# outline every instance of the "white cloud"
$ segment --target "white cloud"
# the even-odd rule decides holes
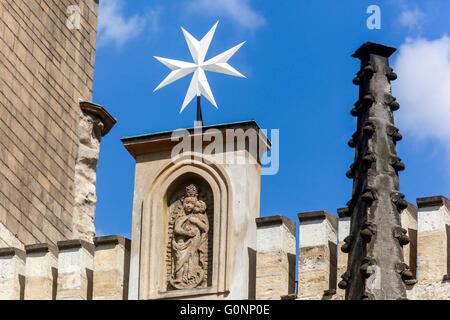
[[[250,6],[250,0],[190,0],[190,8],[198,12],[203,12],[209,14],[228,17],[232,19],[240,26],[246,29],[254,30],[260,27],[266,23],[265,18]]]
[[[399,18],[399,22],[402,26],[406,27],[411,31],[421,31],[422,26],[425,20],[425,13],[418,8],[413,9],[415,10],[410,9],[405,6],[403,6],[403,10]]]
[[[119,47],[123,45],[127,42],[139,36],[144,31],[147,26],[155,31],[158,27],[158,22],[159,10],[151,10],[142,15],[134,15],[128,18],[124,16],[124,0],[100,0],[98,23],[98,41],[97,46],[101,46],[113,43],[114,44]]]
[[[398,115],[399,125],[402,130],[406,130],[414,137],[421,139],[433,138],[439,141],[450,153],[450,37],[445,35],[441,38],[431,41],[422,38],[416,39],[407,39],[405,43],[401,45],[395,64],[395,69],[399,76],[397,81],[393,83],[394,94],[402,106]]]

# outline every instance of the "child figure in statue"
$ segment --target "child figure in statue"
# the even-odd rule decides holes
[[[198,194],[195,186],[189,186],[191,191],[186,193],[188,196],[183,199],[183,211],[176,219],[174,225],[174,237],[172,243],[172,253],[174,265],[174,269],[170,283],[175,289],[189,289],[197,287],[203,282],[207,263],[207,241],[209,226],[206,210],[206,205],[204,201],[198,199]]]

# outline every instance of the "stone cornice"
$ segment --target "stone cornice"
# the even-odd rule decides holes
[[[27,255],[33,253],[44,253],[49,252],[56,256],[57,256],[57,248],[54,246],[47,243],[38,243],[40,244],[26,245],[25,247],[25,251]]]
[[[194,128],[187,128],[179,130],[166,131],[129,137],[122,137],[121,140],[124,146],[131,155],[136,159],[137,156],[145,154],[149,154],[156,151],[160,152],[163,150],[171,150],[172,147],[179,143],[178,139],[172,140],[173,135],[177,133],[188,132],[192,140],[198,134],[202,133],[205,137],[212,133],[211,128],[220,131],[223,137],[225,143],[227,130],[236,130],[241,129],[245,132],[249,129],[255,130],[258,136],[259,143],[258,144],[260,148],[270,149],[271,144],[268,138],[260,130],[260,128],[256,121],[252,120],[248,121],[244,121],[231,123],[219,124]],[[202,142],[206,144],[210,143]]]
[[[85,114],[97,117],[101,120],[104,126],[101,133],[102,137],[106,135],[112,128],[115,124],[117,120],[102,106],[88,101],[80,101],[80,107],[83,112]]]
[[[71,240],[59,241],[57,242],[58,250],[61,251],[61,250],[78,249],[83,248],[87,250],[90,254],[94,255],[94,244],[88,242],[83,240],[75,239],[77,240]]]
[[[12,256],[10,257],[16,256],[22,260],[25,261],[26,257],[25,251],[22,250],[14,247],[10,247],[6,248],[1,248],[0,251],[0,257],[5,257]]]
[[[123,246],[124,247],[130,247],[131,243],[131,240],[121,236],[117,235],[111,235],[109,236],[95,237],[93,240],[95,247],[101,246],[103,245],[107,245],[111,244],[116,245],[118,244]]]
[[[290,231],[292,235],[296,236],[296,222],[282,215],[273,215],[275,216],[260,217],[255,219],[257,227],[270,226],[282,225],[284,224],[288,229]]]
[[[337,217],[331,214],[326,211],[314,211],[310,212],[304,212],[298,213],[298,216],[300,223],[307,221],[314,221],[327,219],[333,227],[333,228],[337,230]]]
[[[419,208],[424,208],[440,206],[446,206],[449,211],[450,209],[450,202],[445,196],[440,195],[436,196],[419,198],[416,199],[418,209]]]
[[[390,57],[396,50],[396,48],[391,47],[371,42],[366,42],[351,56],[362,60],[364,59],[370,54],[374,54],[386,57]]]

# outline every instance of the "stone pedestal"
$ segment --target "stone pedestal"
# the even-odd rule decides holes
[[[259,217],[261,157],[271,144],[254,121],[242,122],[122,138],[125,147],[136,160],[132,232],[129,299],[136,299],[254,299],[255,287],[257,236],[255,218]]]
[[[93,300],[128,300],[128,283],[129,273],[130,253],[131,241],[121,236],[106,236],[104,237],[98,237],[94,238],[95,249],[94,260]]]
[[[48,244],[36,244],[34,245],[25,245],[26,257],[26,261],[25,276],[26,280],[25,289],[25,300],[56,300],[57,278],[57,267],[58,263],[57,256],[57,248]]]
[[[450,203],[448,199],[443,196],[436,196],[432,197],[422,198],[417,199],[418,211],[418,242],[417,246],[418,252],[418,279],[421,284],[440,282],[444,280],[450,272],[450,261],[449,257],[450,243]]]
[[[68,240],[66,241],[61,241],[57,243],[59,252],[58,259],[58,281],[57,300],[92,300],[93,272],[93,263],[94,245],[88,242],[81,240]]]
[[[286,296],[295,293],[296,236],[296,226],[295,222],[281,215],[275,216],[256,218],[257,230],[257,258],[256,281],[256,300],[280,300],[282,296]]]
[[[298,299],[329,299],[332,295],[336,293],[337,257],[337,217],[325,211],[316,211],[312,212],[299,213],[298,216],[300,222],[299,231],[299,252],[298,275]]]
[[[25,270],[25,252],[19,249],[10,247],[12,248],[4,248],[0,249],[0,300],[24,300]]]

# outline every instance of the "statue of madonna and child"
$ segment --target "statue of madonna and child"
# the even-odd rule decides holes
[[[173,236],[171,245],[172,273],[169,281],[171,286],[175,289],[190,289],[198,287],[204,283],[207,269],[208,241],[209,222],[206,211],[207,207],[205,202],[198,199],[198,186],[191,184],[186,187],[185,195],[180,199],[182,206],[178,208],[177,212],[170,213],[175,215],[173,226]]]

